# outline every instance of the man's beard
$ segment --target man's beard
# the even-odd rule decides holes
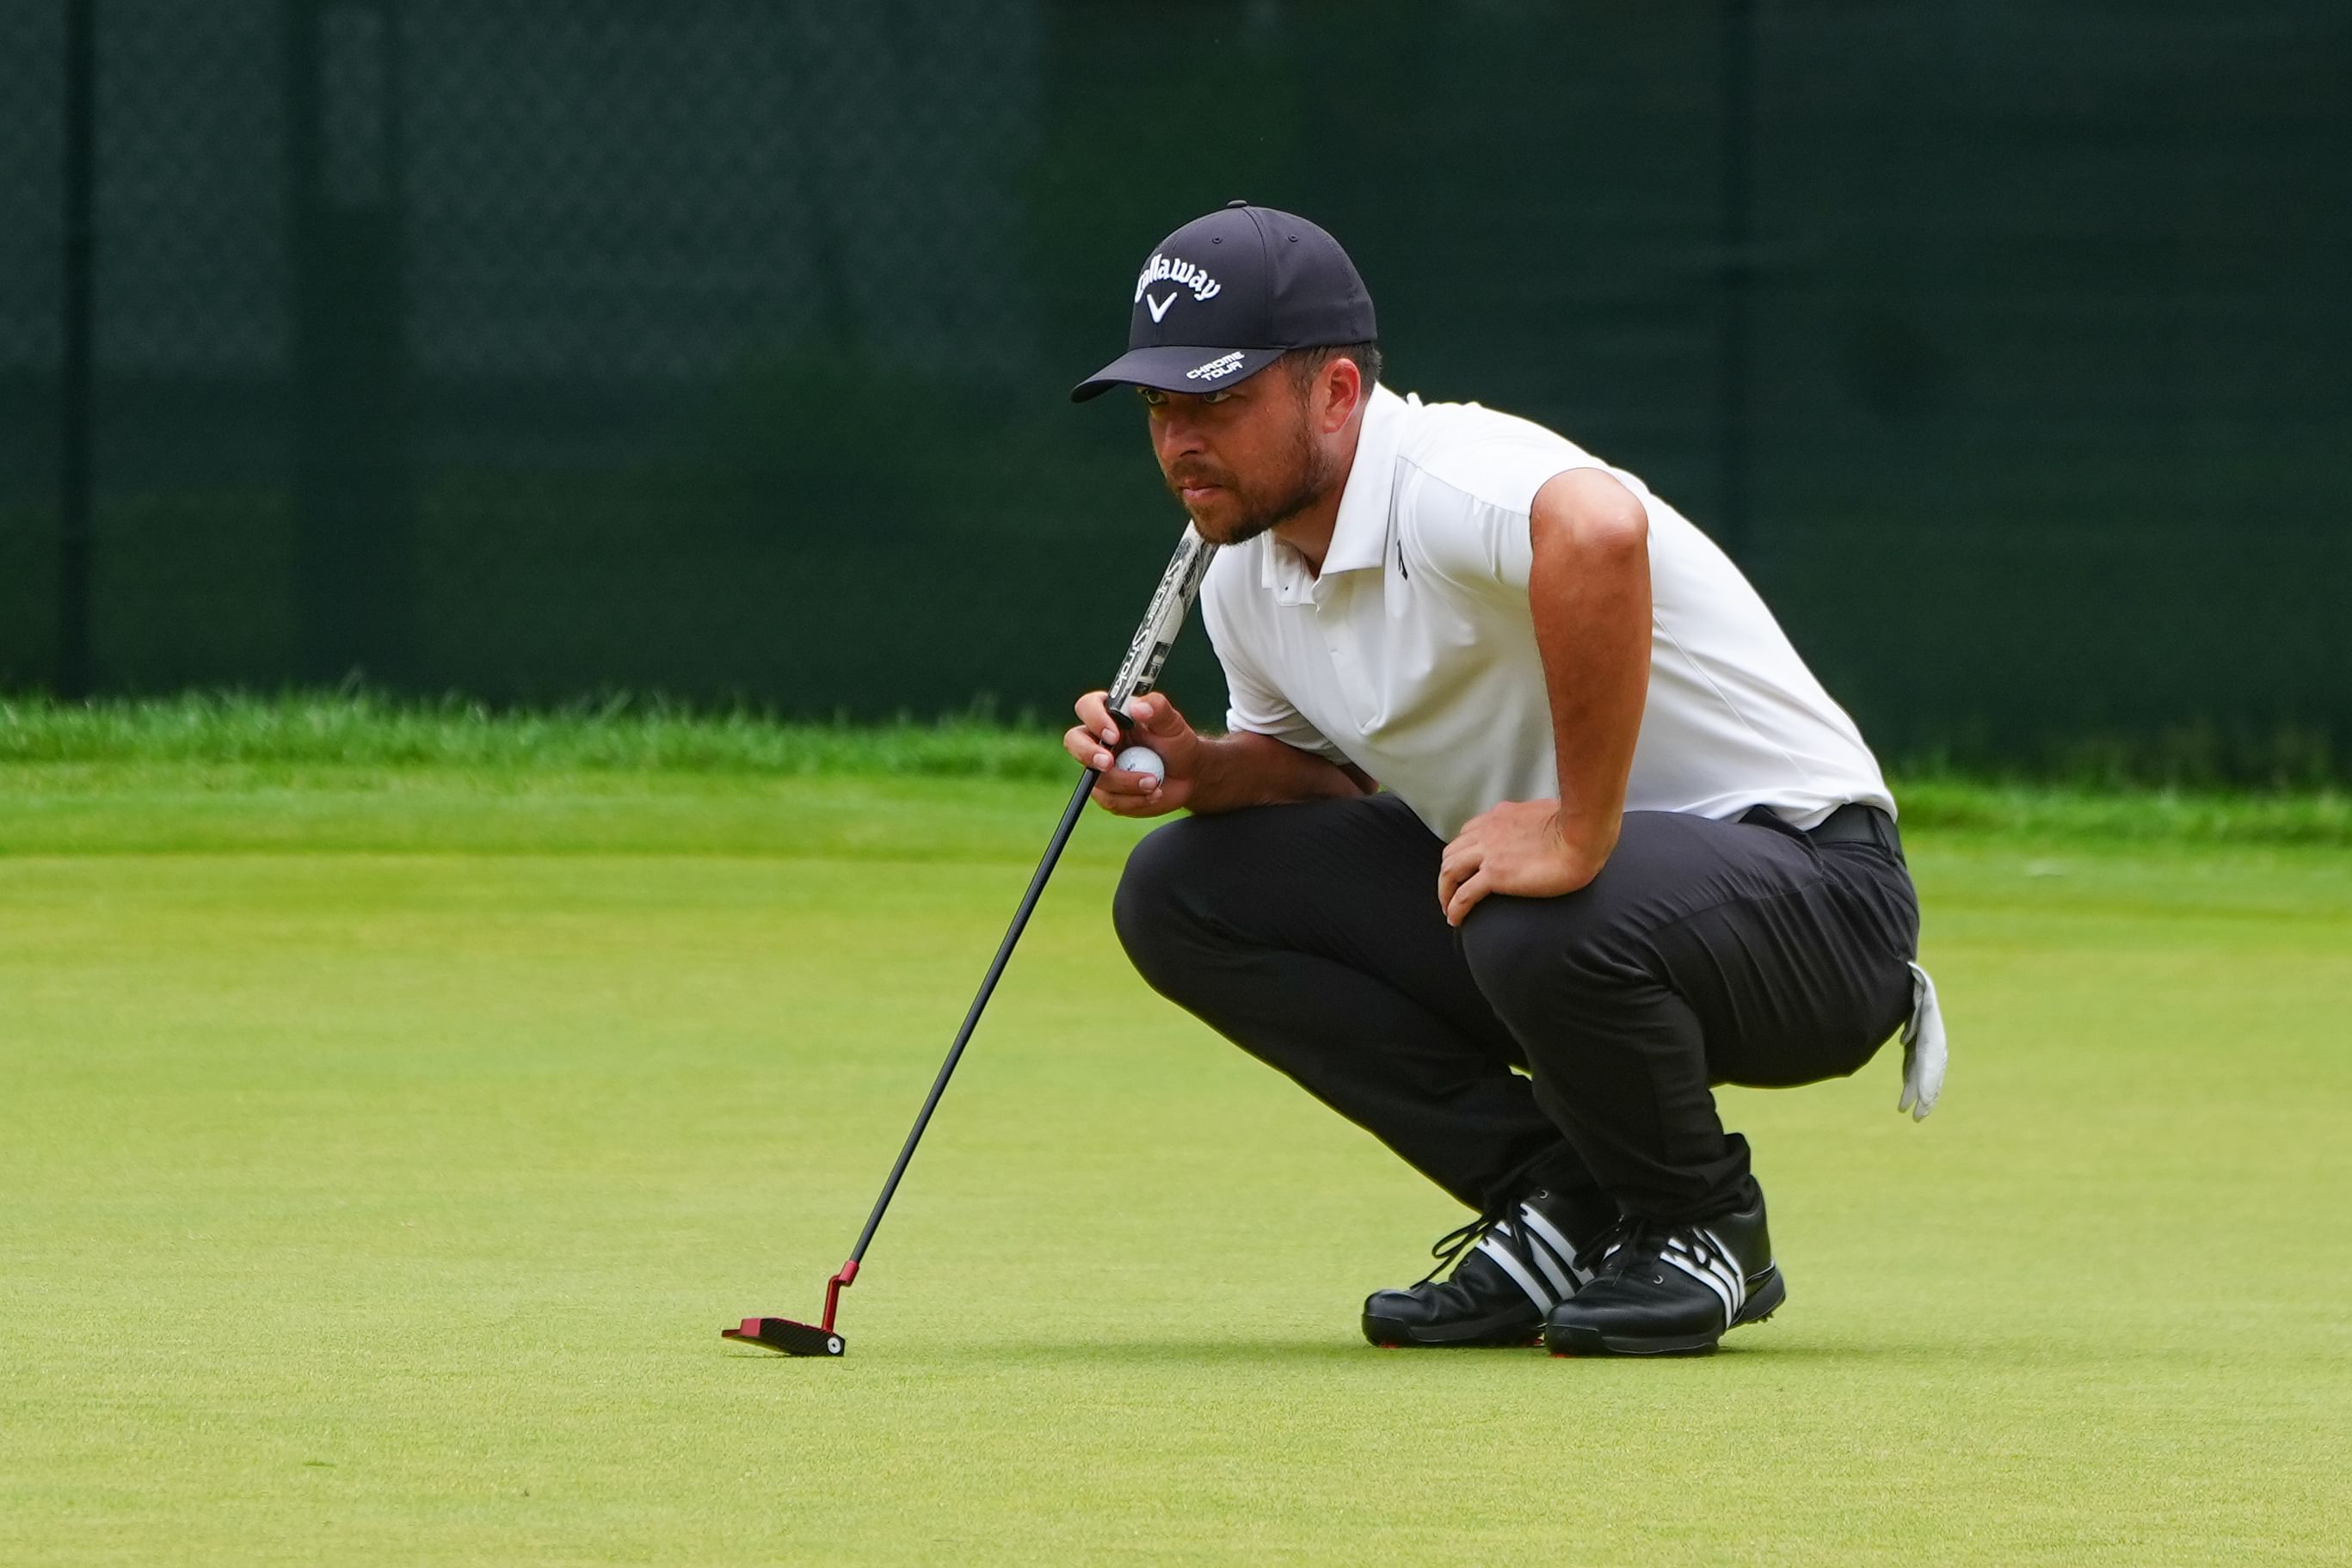
[[[1242,506],[1240,515],[1229,529],[1215,536],[1202,535],[1220,546],[1241,545],[1303,513],[1327,495],[1334,481],[1336,465],[1312,437],[1303,416],[1297,424],[1288,470],[1262,492],[1242,489],[1234,475],[1187,466],[1166,476],[1167,488],[1181,500],[1183,485],[1206,483],[1223,487]]]

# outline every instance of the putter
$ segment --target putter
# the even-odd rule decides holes
[[[1082,813],[1099,770],[1084,770],[879,1195],[846,1261],[827,1283],[822,1319],[815,1324],[778,1317],[752,1317],[720,1332],[723,1338],[758,1344],[793,1356],[842,1356],[846,1342],[835,1328],[841,1292],[854,1283],[867,1250],[986,1006]],[[1132,725],[1124,706],[1152,689],[1216,549],[1189,524],[1108,692],[1110,713],[1124,733]]]

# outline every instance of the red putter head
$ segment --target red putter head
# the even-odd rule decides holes
[[[860,1264],[853,1258],[828,1282],[822,1324],[816,1325],[778,1318],[747,1318],[736,1328],[722,1330],[722,1338],[757,1343],[789,1355],[838,1357],[845,1354],[845,1342],[834,1329],[841,1291],[854,1282]]]
[[[845,1354],[845,1343],[842,1336],[819,1326],[781,1318],[746,1318],[739,1327],[722,1330],[723,1338],[755,1343],[793,1356],[837,1357]]]

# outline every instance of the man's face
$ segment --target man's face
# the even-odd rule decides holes
[[[1280,361],[1233,387],[1198,394],[1141,389],[1155,453],[1168,487],[1188,511],[1202,538],[1219,545],[1242,544],[1306,509],[1327,492],[1335,478],[1333,461],[1315,430],[1307,398]]]

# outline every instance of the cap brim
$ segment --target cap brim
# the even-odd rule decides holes
[[[1171,392],[1198,393],[1230,387],[1266,368],[1287,351],[1281,348],[1229,349],[1162,345],[1132,350],[1109,363],[1071,391],[1071,402],[1085,402],[1119,385],[1134,385]]]

